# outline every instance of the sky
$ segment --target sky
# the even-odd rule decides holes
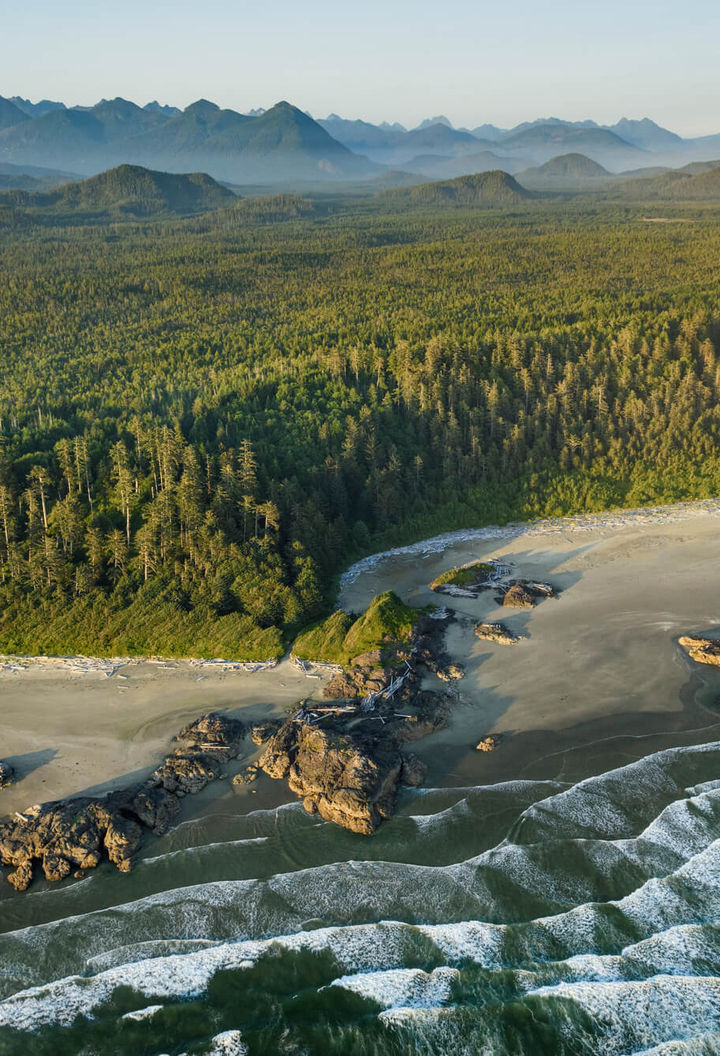
[[[0,95],[59,99],[70,105],[89,105],[102,98],[125,97],[141,104],[154,99],[183,107],[201,97],[243,112],[285,99],[321,118],[333,111],[347,118],[398,121],[411,128],[426,117],[444,114],[457,126],[475,127],[487,121],[507,128],[522,121],[549,116],[611,124],[621,117],[649,117],[685,136],[720,132],[720,79],[716,57],[720,32],[719,0],[457,0],[254,0],[24,0],[0,0]]]

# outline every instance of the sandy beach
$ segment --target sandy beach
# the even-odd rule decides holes
[[[430,766],[428,784],[469,785],[523,776],[577,778],[672,744],[705,740],[718,735],[720,714],[706,704],[720,694],[720,672],[692,665],[675,643],[680,634],[707,631],[720,627],[720,504],[712,502],[627,514],[603,515],[445,536],[363,561],[344,577],[339,602],[345,608],[362,610],[376,593],[391,588],[412,604],[447,603],[468,620],[455,624],[448,636],[449,651],[467,669],[449,728],[416,746]],[[174,734],[189,720],[210,709],[230,709],[251,721],[282,714],[298,699],[321,691],[323,679],[309,679],[286,661],[271,669],[252,672],[196,667],[185,661],[123,665],[112,671],[66,671],[47,665],[0,671],[0,756],[15,766],[20,780],[0,795],[0,813],[6,814],[40,801],[87,791],[97,792],[147,772],[165,753]],[[492,557],[511,564],[516,575],[553,582],[563,593],[527,611],[501,612],[490,592],[473,599],[439,597],[427,585],[441,571],[470,561]],[[501,619],[525,640],[511,648],[476,640],[472,621]],[[487,755],[473,749],[481,735],[502,734],[501,747]]]

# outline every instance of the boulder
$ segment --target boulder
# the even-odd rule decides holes
[[[191,749],[208,754],[220,760],[235,757],[239,754],[246,731],[244,725],[241,721],[212,711],[202,716],[182,729],[175,739],[186,744],[186,750]]]
[[[282,720],[268,720],[252,726],[251,735],[251,739],[253,743],[259,746],[264,744],[271,739],[282,725]]]
[[[33,867],[31,859],[24,859],[18,863],[14,871],[8,874],[7,879],[10,884],[19,892],[25,891],[29,887],[32,880]]]
[[[167,757],[163,763],[151,774],[150,783],[160,785],[168,791],[177,795],[194,794],[202,790],[208,784],[220,776],[221,768],[215,753],[204,751],[181,751]]]
[[[13,768],[7,763],[0,761],[0,790],[1,790],[13,784],[15,779],[15,774]]]
[[[129,806],[130,812],[145,826],[158,836],[165,834],[169,829],[177,817],[180,811],[180,806],[177,797],[161,786],[145,785],[132,797]]]
[[[475,636],[481,640],[485,640],[499,644],[508,645],[515,644],[522,639],[509,630],[501,623],[479,623],[475,625]]]
[[[531,608],[535,605],[536,596],[521,583],[516,583],[509,587],[502,600],[502,604],[506,607],[523,608]]]
[[[411,787],[418,787],[422,785],[427,774],[427,766],[415,753],[409,753],[403,757],[402,765],[399,779],[401,784]]]
[[[120,871],[130,872],[134,858],[142,842],[142,829],[137,822],[121,815],[114,815],[111,819],[104,835],[104,845],[107,851],[109,859]]]
[[[69,862],[65,859],[53,853],[44,855],[42,861],[42,866],[45,877],[48,881],[57,881],[63,879],[69,875],[72,870]]]
[[[453,682],[462,679],[465,675],[464,667],[458,664],[450,664],[445,667],[439,668],[436,673],[441,680],[448,682]]]
[[[260,767],[272,777],[287,777],[290,789],[302,799],[305,809],[354,832],[372,834],[383,820],[391,815],[403,759],[393,744],[369,735],[365,730],[327,729],[295,718],[288,721],[268,745],[259,762]]]
[[[679,638],[679,644],[687,651],[689,656],[696,662],[714,666],[720,666],[720,641],[696,636],[683,636]]]
[[[500,742],[498,737],[496,736],[489,735],[479,741],[475,749],[482,752],[491,752],[497,747]]]
[[[234,786],[238,787],[252,783],[256,781],[259,773],[259,768],[257,765],[251,764],[233,777],[232,782]]]

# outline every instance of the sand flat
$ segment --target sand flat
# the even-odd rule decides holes
[[[18,673],[0,673],[0,756],[16,768],[22,780],[0,793],[0,814],[6,814],[39,802],[82,792],[106,790],[122,784],[129,775],[143,775],[156,765],[170,748],[173,736],[187,723],[204,712],[217,709],[241,712],[248,722],[283,714],[295,701],[316,691],[322,680],[311,680],[284,661],[272,669],[253,672],[197,668],[181,660],[160,664],[151,662],[122,667],[109,678],[101,671],[70,674],[47,665],[33,665]]]
[[[556,776],[567,773],[570,759],[591,771],[687,737],[710,739],[720,715],[689,701],[687,689],[696,672],[676,644],[678,635],[720,628],[720,503],[712,502],[627,514],[609,514],[447,536],[364,561],[344,578],[339,600],[344,607],[360,611],[377,592],[392,588],[412,604],[447,603],[472,621],[501,619],[527,639],[510,648],[476,640],[470,622],[453,626],[447,641],[454,659],[464,663],[467,672],[449,729],[415,746],[430,762],[432,784],[470,784],[518,776]],[[195,668],[186,661],[122,666],[113,673],[58,671],[47,665],[0,674],[0,755],[17,767],[21,781],[0,794],[1,815],[43,800],[111,787],[154,766],[171,744],[172,736],[188,721],[207,709],[241,710],[250,721],[284,713],[295,701],[320,691],[323,679],[310,680],[285,661],[273,669],[252,672]],[[456,565],[490,558],[511,562],[517,576],[550,581],[562,590],[561,598],[542,601],[532,611],[500,610],[490,592],[472,600],[433,595],[427,584],[441,572]],[[478,739],[490,733],[506,735],[501,747],[487,756],[473,751]],[[720,672],[702,671],[696,677],[717,680],[720,696]]]

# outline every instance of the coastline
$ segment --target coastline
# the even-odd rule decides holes
[[[392,587],[410,604],[447,603],[462,617],[447,639],[451,657],[467,667],[448,728],[417,744],[417,753],[429,763],[428,786],[459,787],[525,777],[582,776],[663,746],[713,738],[720,716],[706,707],[720,673],[695,671],[673,642],[678,635],[720,625],[720,544],[715,545],[720,499],[453,532],[373,555],[350,567],[341,580],[339,604],[359,611],[376,594]],[[0,727],[3,756],[17,770],[19,782],[0,793],[0,815],[49,799],[105,791],[153,769],[183,724],[210,710],[225,710],[250,722],[282,716],[298,699],[320,693],[327,675],[321,670],[306,675],[288,660],[251,665],[222,661],[166,660],[159,658],[41,658],[18,660],[19,670],[0,669],[3,704]],[[506,618],[489,593],[477,599],[451,598],[430,593],[428,582],[454,565],[491,557],[512,562],[518,574],[557,583],[563,596]],[[527,637],[512,649],[475,640],[471,622],[502,618]],[[278,785],[262,780],[253,792],[232,793],[232,810],[243,812],[279,796]],[[482,756],[473,747],[486,734],[502,735],[498,750]]]

